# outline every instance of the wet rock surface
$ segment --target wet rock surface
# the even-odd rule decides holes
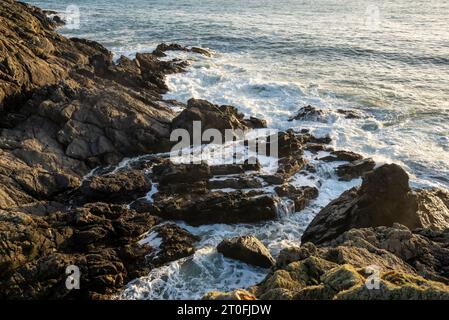
[[[340,180],[347,181],[360,177],[374,169],[376,164],[370,157],[366,159],[358,160],[353,161],[348,164],[340,165],[336,170],[337,175],[340,177]]]
[[[225,257],[242,261],[259,267],[268,268],[274,265],[275,261],[266,247],[258,239],[253,236],[242,236],[230,239],[226,239],[221,242],[217,247],[217,251],[223,254]]]

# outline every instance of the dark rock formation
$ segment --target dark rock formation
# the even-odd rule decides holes
[[[293,299],[298,300],[349,299],[353,300],[406,299],[445,299],[449,299],[448,256],[448,233],[422,229],[416,232],[412,232],[404,226],[396,224],[392,227],[381,227],[351,230],[342,234],[335,240],[319,246],[306,242],[300,247],[292,247],[282,250],[277,259],[276,265],[261,284],[248,289],[248,293],[259,299],[288,300]],[[211,297],[227,296],[226,294],[214,292]],[[378,286],[373,283],[374,276]]]
[[[342,181],[349,181],[355,178],[361,177],[368,172],[372,171],[376,164],[370,157],[366,159],[358,160],[351,162],[348,164],[344,164],[337,167],[336,172]]]
[[[317,198],[319,191],[314,187],[305,187],[297,188],[291,185],[284,185],[275,187],[275,191],[279,197],[286,197],[294,201],[295,207],[295,211],[299,211],[304,209],[309,203],[313,199]]]
[[[167,101],[163,101],[160,94],[167,90],[164,80],[166,74],[183,71],[185,63],[177,61],[160,61],[152,54],[138,54],[134,60],[123,57],[114,63],[110,52],[98,43],[77,38],[67,39],[53,31],[57,24],[47,17],[46,13],[35,7],[10,0],[4,0],[0,5],[2,43],[0,67],[0,141],[1,164],[0,177],[0,208],[12,208],[42,200],[51,200],[56,195],[79,186],[78,180],[92,168],[99,165],[115,164],[124,157],[168,149],[171,121],[175,115]]]
[[[331,151],[329,156],[323,157],[318,160],[329,162],[338,161],[347,161],[351,162],[360,160],[364,159],[362,158],[364,157],[358,154],[350,151],[337,150],[339,151]]]
[[[168,262],[173,261],[192,255],[195,251],[195,243],[200,239],[184,229],[174,224],[161,224],[163,225],[157,226],[150,231],[150,234],[153,234],[160,239],[160,244],[158,248],[154,248],[146,260],[154,267],[160,266]]]
[[[146,195],[151,189],[151,184],[149,180],[143,172],[135,170],[131,171],[126,171],[113,174],[109,174],[102,176],[94,176],[84,181],[79,190],[80,196],[80,200],[77,199],[80,203],[103,201],[111,203],[126,203]]]
[[[138,214],[121,206],[96,203],[67,212],[57,212],[43,218],[34,217],[14,211],[0,211],[1,248],[0,257],[0,296],[4,299],[23,299],[40,298],[49,299],[72,298],[103,298],[113,293],[128,281],[148,271],[143,259],[150,249],[135,244],[135,239],[157,223],[158,219],[148,214]],[[68,290],[65,286],[66,277],[65,268],[70,265],[77,265],[81,273],[81,285],[79,290]]]
[[[437,230],[443,230],[449,227],[449,217],[447,205],[447,193],[441,191],[437,192],[423,191],[417,193],[410,191],[408,174],[399,166],[393,164],[384,165],[369,173],[363,178],[363,182],[360,188],[354,188],[345,192],[337,199],[333,201],[320,212],[309,225],[302,237],[303,242],[312,242],[317,244],[332,240],[344,232],[352,228],[359,228],[377,226],[391,226],[395,223],[400,223],[412,229],[417,228],[429,228]]]
[[[289,121],[297,120],[308,121],[323,121],[323,116],[325,115],[325,111],[316,108],[310,105],[306,105],[308,106],[303,107],[299,110],[295,116],[289,118]]]
[[[238,191],[234,192],[221,192],[217,191],[204,194],[191,194],[175,195],[171,197],[163,198],[155,200],[153,209],[155,214],[165,219],[176,220],[182,220],[192,225],[224,223],[232,224],[237,223],[247,223],[275,219],[277,215],[277,203],[276,198],[271,195],[264,194],[256,196],[252,196]]]
[[[274,265],[275,261],[268,250],[258,239],[253,236],[243,236],[230,239],[226,239],[221,242],[217,247],[217,251],[223,254],[225,257],[242,261],[246,263],[261,267],[268,268]]]

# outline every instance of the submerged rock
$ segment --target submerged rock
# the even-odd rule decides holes
[[[314,187],[310,187],[306,186],[306,187],[297,188],[291,185],[284,185],[275,187],[275,191],[278,196],[282,197],[286,197],[294,201],[295,207],[295,211],[299,211],[304,209],[310,202],[313,199],[317,198],[319,193],[318,189]]]
[[[242,261],[246,263],[261,267],[268,268],[274,265],[275,261],[268,250],[258,239],[253,236],[241,236],[230,239],[226,239],[221,242],[217,247],[217,251],[223,254],[225,257]]]
[[[299,110],[295,116],[289,118],[289,121],[297,120],[308,121],[326,121],[322,118],[326,115],[325,111],[316,108],[310,105],[308,105],[303,107]]]
[[[163,43],[158,45],[152,54],[159,57],[164,57],[166,56],[165,52],[170,51],[177,51],[192,52],[197,53],[203,55],[207,57],[211,57],[212,53],[204,48],[194,47],[189,48],[175,43],[167,44]]]

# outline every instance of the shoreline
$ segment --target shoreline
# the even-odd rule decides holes
[[[449,298],[449,279],[445,268],[448,264],[449,193],[444,190],[410,190],[407,172],[395,165],[376,165],[373,160],[352,152],[329,148],[330,138],[313,136],[307,131],[288,130],[277,134],[279,142],[279,167],[274,171],[267,171],[263,163],[217,164],[178,164],[155,154],[171,150],[170,131],[180,128],[192,132],[191,120],[201,120],[206,126],[222,132],[228,129],[258,130],[267,127],[264,119],[247,118],[232,106],[216,105],[202,99],[190,99],[187,104],[163,100],[163,94],[167,92],[166,75],[185,71],[189,61],[172,60],[161,61],[166,51],[174,50],[210,55],[206,49],[161,44],[151,53],[137,53],[135,60],[122,57],[113,63],[112,53],[93,40],[68,39],[54,32],[56,25],[40,9],[8,0],[0,6],[0,15],[7,23],[4,28],[13,36],[4,40],[16,54],[7,55],[2,70],[2,120],[0,137],[1,167],[0,211],[1,249],[0,297],[10,299],[107,299],[122,291],[130,281],[149,274],[150,270],[194,254],[201,239],[172,221],[181,221],[193,227],[220,223],[229,225],[252,224],[279,219],[279,204],[294,205],[287,214],[300,215],[320,194],[318,167],[330,164],[330,174],[346,182],[362,178],[362,185],[348,190],[320,211],[302,235],[302,247],[283,248],[275,258],[257,238],[243,235],[221,241],[219,250],[225,257],[267,267],[267,278],[257,285],[228,293],[211,292],[206,297],[213,299],[324,299],[403,298],[408,294],[417,299]],[[374,264],[381,266],[380,282],[383,290],[371,292],[364,285],[370,274],[365,269]],[[81,273],[81,289],[66,289],[66,266],[77,265]],[[323,111],[306,105],[291,120],[323,118]],[[299,175],[317,182],[306,185],[292,181]],[[125,167],[115,168],[124,158],[140,156]],[[349,119],[361,116],[351,111],[336,111]],[[15,40],[30,39],[26,46],[17,46]],[[21,13],[12,17],[10,10]]]

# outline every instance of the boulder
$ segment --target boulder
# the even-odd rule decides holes
[[[230,239],[226,239],[221,242],[217,247],[217,251],[223,254],[225,257],[242,261],[246,263],[265,268],[268,268],[274,265],[275,261],[266,247],[258,239],[253,236],[241,236]]]
[[[409,179],[407,173],[400,167],[394,164],[381,166],[363,177],[362,185],[358,188],[354,188],[347,191],[320,211],[309,225],[302,237],[302,242],[322,243],[333,239],[351,228],[358,228],[380,226],[391,226],[395,223],[400,223],[412,229],[424,227],[439,230],[449,227],[449,217],[446,205],[440,197],[444,198],[445,192],[412,192],[409,186]],[[436,217],[431,218],[434,212]]]
[[[316,108],[310,105],[308,105],[299,109],[299,110],[296,115],[289,118],[289,121],[297,120],[306,121],[326,121],[322,118],[326,115],[326,112],[322,110]]]
[[[152,175],[156,181],[158,181],[160,186],[183,183],[191,183],[201,181],[206,181],[212,177],[211,170],[207,163],[195,164],[175,164],[169,161],[159,165],[154,166],[152,170]]]

